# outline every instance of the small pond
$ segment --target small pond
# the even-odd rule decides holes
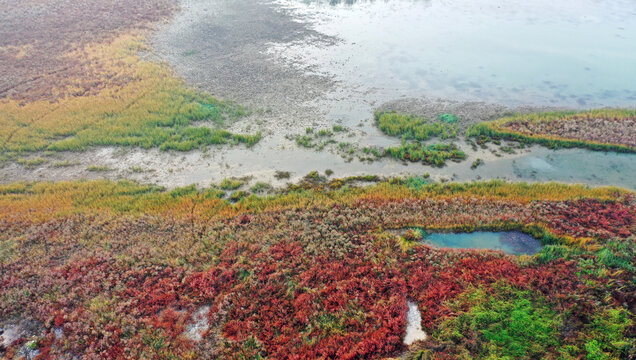
[[[534,254],[540,251],[541,245],[540,241],[531,236],[517,231],[497,232],[492,232],[478,231],[470,233],[432,233],[425,236],[423,240],[425,243],[429,243],[436,247],[442,248],[475,249],[485,249],[502,250],[509,254],[520,255],[525,254],[529,255]]]

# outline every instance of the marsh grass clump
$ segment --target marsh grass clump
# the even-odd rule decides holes
[[[376,113],[376,118],[381,128],[386,134],[403,137],[403,141],[400,147],[383,148],[375,147],[360,147],[349,142],[343,141],[338,142],[333,138],[335,133],[349,130],[334,124],[333,131],[326,129],[315,130],[308,128],[305,134],[300,134],[293,137],[299,146],[321,150],[331,144],[338,144],[334,148],[337,153],[348,161],[352,161],[356,157],[361,161],[374,161],[382,157],[389,156],[400,160],[416,162],[420,161],[424,164],[443,167],[446,160],[460,161],[465,158],[465,154],[454,144],[424,144],[420,142],[435,136],[439,136],[444,139],[455,137],[457,132],[457,124],[445,123],[430,123],[426,120],[396,113]]]
[[[86,170],[92,172],[107,172],[112,170],[111,168],[105,165],[91,165],[87,167]]]
[[[316,132],[316,136],[321,137],[330,137],[334,135],[335,134],[331,131],[327,129],[322,129]]]
[[[299,135],[295,137],[296,141],[296,144],[303,147],[308,148],[312,148],[316,145],[313,142],[313,136],[303,135]]]
[[[307,127],[305,133],[306,134],[299,134],[295,136],[288,136],[287,139],[294,139],[297,145],[302,147],[309,148],[313,148],[319,150],[323,150],[327,146],[331,144],[335,144],[337,142],[334,138],[334,131],[327,129],[323,129],[315,130],[311,127]]]
[[[438,117],[438,121],[431,121],[427,119],[409,115],[392,112],[375,112],[376,122],[381,131],[389,135],[403,138],[401,146],[383,149],[363,148],[364,154],[372,154],[377,157],[384,156],[389,156],[403,161],[420,162],[427,165],[431,165],[440,167],[445,165],[445,160],[461,161],[467,156],[454,144],[425,144],[424,142],[438,136],[443,140],[457,137],[458,132],[457,117],[451,114],[443,114]]]
[[[57,168],[74,166],[80,164],[80,162],[74,161],[64,160],[62,161],[56,161],[51,164],[51,167]]]
[[[46,159],[40,158],[19,158],[17,162],[21,165],[28,169],[32,169],[48,162]]]
[[[229,200],[233,202],[237,202],[246,197],[249,194],[245,191],[241,190],[237,190],[237,191],[232,192],[229,197]]]
[[[270,193],[274,191],[274,187],[271,184],[263,182],[257,182],[250,188],[250,192],[254,194],[265,194]]]
[[[429,177],[431,177],[427,174],[425,174],[421,176],[410,176],[405,178],[403,182],[403,183],[407,188],[415,190],[420,190],[424,188],[433,182]]]
[[[484,161],[482,159],[478,158],[471,164],[471,169],[473,169],[473,170],[480,166],[484,164]]]
[[[448,124],[456,123],[458,122],[458,118],[456,115],[448,113],[446,113],[439,115],[438,118],[441,121],[445,123],[450,123]]]
[[[246,134],[233,134],[232,137],[233,140],[236,145],[240,144],[244,144],[249,148],[255,145],[261,140],[262,136],[261,132],[257,132],[257,133],[252,135]]]
[[[326,149],[336,153],[348,162],[352,161],[355,157],[362,161],[367,161],[372,162],[385,155],[383,149],[372,148],[366,147],[361,149],[357,144],[347,141],[342,141],[345,139],[338,139],[342,134],[350,131],[350,129],[341,125],[333,125],[331,129],[320,129],[316,130],[308,127],[304,134],[290,135],[286,136],[287,139],[294,140],[298,146],[314,149],[320,151]]]
[[[291,172],[287,171],[283,171],[277,170],[274,175],[274,177],[278,180],[289,179],[291,176]]]
[[[225,190],[234,190],[238,189],[243,186],[246,182],[248,180],[244,179],[232,178],[227,178],[229,179],[224,179],[218,186],[220,189]]]
[[[326,181],[326,177],[322,176],[321,176],[319,172],[314,170],[314,171],[309,172],[303,179],[303,181],[313,184],[323,183]]]
[[[460,161],[466,158],[465,153],[458,148],[455,144],[422,144],[418,142],[413,142],[407,143],[403,142],[402,146],[387,148],[385,153],[397,159],[414,162],[421,162],[424,164],[440,167],[445,165],[446,160]]]
[[[426,141],[434,137],[439,137],[443,139],[455,138],[458,132],[458,128],[455,122],[448,120],[449,116],[443,118],[447,120],[440,122],[433,122],[427,119],[393,112],[377,112],[375,115],[377,126],[387,135],[399,137],[408,140]]]
[[[204,148],[205,146],[212,145],[232,144],[236,145],[241,143],[249,147],[253,146],[260,140],[261,136],[260,132],[253,135],[233,134],[228,131],[221,129],[212,129],[205,127],[192,127],[182,131],[181,133],[175,134],[166,139],[160,146],[160,150],[168,150],[187,151]]]
[[[467,343],[473,342],[480,345],[465,350],[473,356],[480,358],[513,358],[517,359],[542,358],[551,348],[559,345],[558,334],[562,321],[552,309],[544,298],[537,294],[519,289],[504,282],[499,282],[488,288],[482,287],[469,289],[449,306],[457,315],[445,320],[434,335],[440,342],[449,341]]]

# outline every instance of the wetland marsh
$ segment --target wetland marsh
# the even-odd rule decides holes
[[[479,0],[117,0],[25,0],[0,2],[0,68],[9,70],[0,74],[0,359],[385,359],[636,359],[636,41],[636,3],[626,0]]]

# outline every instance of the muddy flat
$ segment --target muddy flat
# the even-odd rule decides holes
[[[503,6],[491,0],[478,5],[465,1],[440,2],[422,1],[358,2],[183,0],[175,11],[166,4],[148,13],[141,7],[137,15],[156,22],[140,55],[147,61],[167,64],[186,84],[221,99],[247,106],[251,114],[225,124],[230,131],[245,133],[262,132],[262,139],[254,147],[209,147],[203,151],[176,152],[132,147],[93,146],[81,152],[55,152],[47,162],[27,168],[13,161],[0,169],[0,181],[6,183],[18,180],[93,178],[132,178],[171,187],[196,183],[203,186],[230,176],[250,176],[277,184],[276,171],[291,171],[294,180],[313,170],[332,170],[337,177],[365,174],[401,175],[429,173],[434,179],[458,180],[503,179],[518,181],[551,181],[636,187],[632,175],[636,165],[631,155],[580,150],[547,150],[536,146],[513,152],[498,151],[497,147],[474,149],[460,138],[455,142],[467,154],[465,161],[438,169],[426,165],[383,158],[368,162],[358,151],[366,147],[399,146],[400,138],[390,137],[379,130],[372,115],[376,111],[395,111],[433,118],[445,113],[457,114],[461,131],[473,124],[500,117],[508,113],[611,106],[631,107],[636,101],[636,89],[625,72],[635,68],[633,26],[629,16],[636,11],[632,3],[617,1],[606,7],[588,0],[582,4],[517,2]],[[348,131],[333,138],[323,149],[303,148],[294,140],[308,129],[331,129],[334,125],[345,127]],[[123,21],[100,25],[112,32],[122,31],[128,23]],[[588,35],[583,43],[568,33],[572,27]],[[84,94],[100,91],[100,84],[86,87]],[[471,164],[480,158],[485,164],[474,171]],[[8,16],[15,21],[20,8],[12,9]],[[343,154],[344,147],[357,149],[355,155]],[[89,167],[108,167],[108,171],[88,171]],[[23,156],[41,159],[42,152]],[[12,95],[20,89],[9,82]],[[65,21],[58,16],[52,26]],[[62,6],[56,13],[68,14]],[[91,11],[120,11],[98,8]],[[90,32],[83,41],[94,39]]]

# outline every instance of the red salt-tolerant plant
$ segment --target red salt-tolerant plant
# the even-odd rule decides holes
[[[422,316],[423,325],[428,328],[432,328],[440,319],[450,314],[450,310],[445,307],[443,303],[455,297],[465,290],[467,286],[493,283],[501,279],[518,280],[521,273],[520,267],[509,259],[503,258],[492,258],[460,254],[459,258],[437,269],[433,268],[433,274],[426,271],[409,271],[411,267],[417,267],[421,263],[416,260],[407,266],[407,276],[409,288],[409,296],[417,301],[421,309],[423,309]],[[423,254],[415,254],[416,259]],[[436,255],[443,257],[443,253]],[[444,262],[449,260],[440,259]]]
[[[187,313],[177,311],[171,308],[168,308],[162,311],[161,311],[159,315],[153,315],[148,322],[149,325],[153,327],[158,328],[165,330],[168,337],[175,338],[181,334],[185,331],[185,322],[189,319],[185,316]]]
[[[298,243],[272,247],[269,256],[262,257],[263,263],[256,268],[250,281],[241,284],[234,288],[234,305],[227,316],[229,320],[224,327],[224,336],[233,341],[241,342],[253,335],[262,343],[264,352],[273,358],[358,358],[374,354],[390,353],[401,347],[401,334],[403,330],[405,312],[404,281],[398,273],[362,262],[354,257],[338,261],[333,259],[315,258],[309,263],[301,257],[282,257],[283,253],[294,254],[301,250]],[[282,265],[279,261],[295,263],[295,266]],[[269,299],[262,302],[249,301],[254,298]]]
[[[594,237],[602,239],[617,238],[626,238],[633,234],[636,221],[636,211],[633,206],[631,196],[623,201],[602,201],[594,199],[587,199],[559,202],[537,202],[535,206],[537,213],[537,218],[546,223],[551,230],[557,234],[575,237]]]
[[[125,272],[123,275],[126,282],[126,289],[122,295],[136,300],[131,305],[135,307],[140,314],[146,316],[155,315],[168,307],[177,305],[184,306],[187,299],[182,299],[182,295],[185,295],[183,281],[185,275],[183,269],[176,269],[168,267],[151,266],[143,269]]]
[[[422,314],[422,324],[430,335],[442,321],[456,315],[447,305],[471,287],[492,291],[490,286],[502,280],[521,290],[539,293],[567,325],[563,336],[574,348],[583,349],[585,326],[607,306],[623,307],[631,301],[629,286],[633,273],[629,264],[629,245],[633,238],[633,204],[629,197],[605,202],[588,198],[565,201],[499,199],[475,196],[462,196],[459,189],[452,196],[424,198],[367,198],[331,206],[285,207],[247,214],[200,216],[181,222],[162,215],[148,216],[65,216],[55,220],[28,222],[24,216],[3,224],[3,260],[0,264],[0,319],[27,317],[38,325],[42,353],[53,358],[74,355],[106,359],[210,356],[229,360],[242,356],[258,356],[276,359],[341,358],[346,359],[398,356],[406,348],[402,343],[406,322],[407,298],[417,302]],[[623,244],[618,261],[609,247],[597,253],[562,245],[551,256],[515,258],[499,252],[437,249],[416,243],[403,247],[395,230],[413,226],[471,230],[480,228],[517,229],[527,225],[544,228],[553,233],[571,237],[594,236],[600,246]],[[183,335],[195,311],[206,305],[209,328],[197,344]],[[54,337],[56,327],[64,331],[61,338]],[[441,359],[453,352],[437,354]],[[444,348],[432,342],[430,348]],[[472,345],[459,342],[458,348]],[[465,341],[480,341],[476,336]],[[586,356],[582,349],[576,356]]]

